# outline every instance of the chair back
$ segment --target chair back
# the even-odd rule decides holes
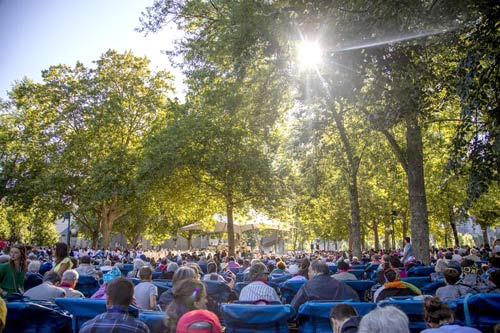
[[[239,294],[240,294],[242,289],[246,286],[252,282],[236,282],[234,286],[233,290]]]
[[[430,276],[423,277],[417,276],[419,277],[413,277],[401,278],[401,281],[409,283],[415,286],[420,289],[420,288],[424,286],[430,282]]]
[[[71,332],[71,315],[54,305],[48,302],[20,301],[7,302],[7,316],[6,325],[3,331],[5,333],[16,333],[20,332],[33,333],[49,333],[56,332],[67,333]]]
[[[55,301],[56,304],[73,315],[72,325],[73,329],[73,332],[77,333],[85,322],[89,320],[102,313],[106,312],[106,299],[96,299],[74,298],[56,298]],[[139,312],[137,308],[133,306],[129,306],[129,313],[137,318]]]
[[[287,280],[279,285],[279,287],[281,294],[282,298],[284,299],[286,304],[290,304],[293,298],[297,293],[302,286],[306,281],[307,280]]]
[[[375,308],[378,305],[374,303],[343,301],[336,301],[330,300],[328,301],[309,301],[301,305],[299,308],[297,316],[297,321],[299,325],[299,332],[304,333],[331,333],[332,331],[330,320],[330,312],[333,306],[340,304],[348,304],[353,306],[361,317]]]
[[[83,293],[83,295],[87,298],[89,298],[100,288],[98,280],[96,280],[93,276],[85,275],[80,275],[77,283],[75,287],[75,289]]]
[[[365,276],[365,272],[364,268],[362,269],[356,269],[348,270],[348,273],[351,273],[355,275],[358,280],[360,280],[364,279]]]
[[[226,283],[219,281],[203,280],[202,283],[204,283],[206,288],[208,301],[207,308],[208,310],[213,312],[220,316],[220,304],[227,302],[231,293],[231,289]]]
[[[288,333],[288,320],[294,316],[294,309],[289,305],[259,305],[237,304],[222,304],[221,309],[223,322],[226,329],[226,333]]]
[[[468,294],[463,298],[458,299],[456,302],[456,311],[455,309],[456,318],[464,323],[468,326],[474,327],[484,332],[493,332],[493,326],[500,322],[500,293],[481,293],[477,294]]]
[[[373,285],[375,285],[375,282],[370,280],[344,280],[345,283],[355,290],[358,294],[360,301],[367,301],[368,299],[369,293]]]
[[[427,277],[431,275],[431,273],[433,273],[435,272],[435,268],[432,266],[414,266],[408,270],[408,277]]]
[[[133,269],[133,264],[124,264],[120,266],[119,267],[119,268],[123,276],[127,276],[128,272],[132,271]]]

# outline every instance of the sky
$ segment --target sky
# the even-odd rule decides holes
[[[182,35],[173,25],[166,27],[159,33],[147,35],[134,31],[140,25],[139,18],[146,7],[152,5],[153,0],[0,0],[0,98],[5,99],[15,81],[27,77],[37,82],[41,82],[41,71],[53,65],[62,64],[74,66],[78,60],[87,66],[92,66],[92,61],[99,59],[101,55],[109,49],[114,49],[120,52],[131,50],[136,56],[147,56],[151,61],[150,67],[154,70],[167,69],[175,75],[178,94],[182,92],[182,76],[178,70],[171,67],[168,57],[160,51],[173,49],[174,39]]]

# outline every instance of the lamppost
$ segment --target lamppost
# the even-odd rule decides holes
[[[394,250],[396,245],[395,238],[395,219],[398,214],[398,212],[397,210],[393,210],[391,211],[391,215],[392,233],[392,247]]]
[[[67,243],[68,247],[70,247],[70,243],[71,231],[70,227],[71,221],[71,213],[69,212],[64,212],[63,215],[63,219],[66,220],[67,220],[67,235],[66,233],[67,239]]]

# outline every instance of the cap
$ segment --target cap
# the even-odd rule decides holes
[[[222,329],[218,317],[213,313],[207,310],[195,310],[185,313],[179,320],[177,324],[176,333],[221,333]]]

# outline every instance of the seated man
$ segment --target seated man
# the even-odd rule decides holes
[[[66,297],[75,298],[85,298],[85,296],[79,291],[74,289],[76,285],[78,282],[79,275],[77,271],[73,269],[69,269],[71,270],[67,270],[63,273],[62,280],[60,287],[64,289],[66,293]]]
[[[266,284],[267,276],[268,272],[266,267],[262,262],[258,262],[251,266],[250,271],[250,277],[252,282],[243,288],[241,291],[239,298],[240,301],[249,301],[253,302],[258,301],[265,301],[270,302],[275,301],[280,302],[280,300],[275,289],[270,286]]]
[[[362,316],[358,316],[356,309],[352,305],[346,304],[338,304],[331,309],[330,316],[330,321],[332,325],[333,333],[356,333],[358,329],[359,324],[361,320]]]
[[[338,269],[338,270],[335,274],[330,277],[332,277],[337,280],[357,280],[357,277],[353,274],[348,272],[349,268],[349,263],[348,265],[345,261],[341,261],[337,263]]]
[[[350,299],[354,301],[359,301],[359,296],[353,289],[342,281],[335,280],[330,276],[330,272],[326,262],[319,260],[314,260],[309,267],[309,279],[299,290],[292,300],[291,305],[296,312],[302,303],[312,300],[343,300]]]
[[[128,312],[128,308],[133,301],[134,289],[133,283],[125,278],[121,277],[111,280],[108,284],[106,290],[106,302],[107,312],[99,315],[83,324],[79,332],[82,333],[109,333],[114,332],[129,333],[137,333],[150,332],[148,327],[145,323],[134,318]]]
[[[227,283],[227,281],[221,275],[217,273],[217,264],[214,262],[212,261],[207,264],[207,274],[204,275],[202,279],[203,280],[219,281],[222,282]]]
[[[45,272],[43,283],[37,286],[30,289],[24,293],[24,296],[28,297],[34,300],[53,301],[54,298],[65,297],[66,293],[65,290],[59,287],[58,286],[61,281],[60,277],[57,273],[53,271]]]
[[[103,275],[102,271],[97,271],[91,263],[91,258],[87,255],[85,255],[79,258],[79,265],[74,269],[81,275],[88,275],[94,277],[95,279],[99,279]]]
[[[158,290],[157,286],[152,283],[152,270],[150,266],[142,266],[139,271],[139,277],[141,281],[139,284],[134,287],[134,296],[137,304],[141,309],[145,309],[152,310],[156,309],[156,303],[158,295]]]

